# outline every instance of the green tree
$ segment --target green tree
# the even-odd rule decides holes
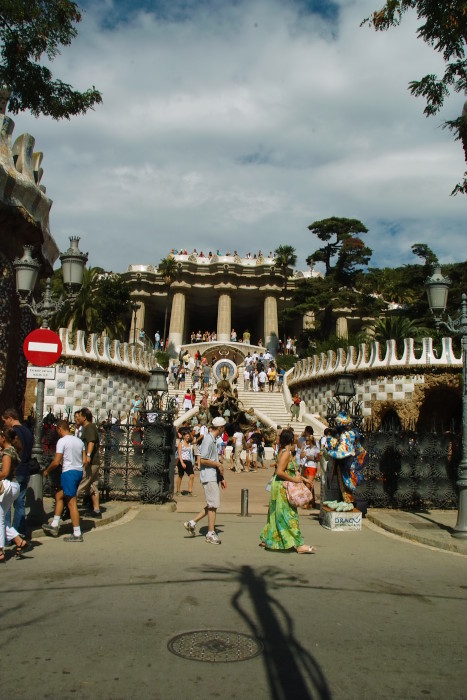
[[[0,0],[0,86],[10,92],[9,109],[14,115],[25,110],[30,110],[34,116],[49,115],[55,119],[68,118],[73,115],[82,114],[95,105],[102,102],[102,95],[94,86],[82,93],[58,79],[54,79],[51,70],[43,63],[53,61],[60,52],[60,47],[69,45],[77,35],[76,25],[81,21],[81,14],[77,4],[71,0]]]
[[[336,268],[345,277],[353,276],[358,265],[367,265],[372,253],[371,249],[365,246],[359,236],[369,231],[360,220],[335,217],[331,217],[326,219],[314,222],[307,227],[318,239],[327,244],[317,250],[307,258],[307,263],[324,262],[326,276],[332,272],[332,259],[338,256]]]
[[[373,335],[374,340],[384,343],[392,339],[396,341],[396,345],[399,352],[403,351],[404,338],[413,338],[418,341],[425,336],[429,336],[431,332],[422,322],[413,320],[401,315],[393,315],[382,318],[377,318],[366,326],[367,330]]]
[[[292,268],[296,265],[297,259],[295,252],[295,248],[289,245],[282,245],[275,249],[274,253],[275,263],[280,267],[283,278],[284,290],[284,301],[287,293],[287,288],[288,278],[293,272]]]
[[[465,0],[387,0],[382,8],[364,20],[361,24],[368,24],[378,31],[384,31],[401,23],[403,15],[410,10],[414,10],[420,23],[417,30],[417,36],[436,51],[442,55],[445,67],[444,74],[440,77],[433,73],[429,73],[418,80],[410,81],[409,88],[411,94],[425,99],[424,113],[427,117],[436,115],[442,108],[446,99],[452,90],[464,94],[467,90],[467,59],[466,54],[467,32],[467,6]],[[464,106],[461,116],[454,120],[445,121],[444,126],[454,132],[456,140],[461,140],[463,146],[466,164],[467,162],[467,111]],[[462,182],[455,187],[452,194],[461,193],[467,194],[467,171]]]
[[[165,349],[166,343],[167,322],[170,297],[170,292],[171,286],[177,275],[178,269],[176,260],[172,257],[169,256],[160,260],[158,271],[162,276],[167,287],[167,298],[164,319],[164,327],[162,339],[162,348]]]
[[[294,247],[289,245],[281,245],[275,249],[274,254],[275,262],[278,266],[280,268],[283,279],[283,288],[284,304],[286,301],[287,293],[288,279],[293,272],[293,268],[296,264],[297,258]],[[286,343],[286,325],[287,317],[284,313],[281,318],[284,320],[283,337],[284,348]]]
[[[71,326],[73,331],[82,330],[88,333],[104,333],[112,339],[118,339],[123,340],[128,323],[128,311],[130,299],[128,283],[119,274],[107,273],[101,268],[95,267],[84,270],[82,287],[73,303],[65,303],[54,319],[52,326],[56,329],[63,327]],[[53,284],[53,291],[58,297],[63,294],[62,270],[57,270],[54,275]]]

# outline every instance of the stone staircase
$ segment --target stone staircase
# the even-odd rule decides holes
[[[245,391],[243,388],[243,379],[240,372],[240,377],[238,381],[237,387],[239,399],[243,404],[246,409],[252,408],[266,416],[276,425],[284,427],[289,425],[293,428],[295,432],[301,433],[307,424],[306,422],[298,421],[291,422],[291,415],[285,404],[283,393],[276,390],[273,392],[269,392],[267,386],[264,392]],[[169,384],[169,395],[172,396],[178,395],[181,407],[185,391],[181,389],[175,389],[173,385]],[[191,379],[191,374],[187,373],[185,387],[191,389],[192,384]],[[202,392],[197,390],[197,406]],[[212,392],[212,386],[209,391]]]

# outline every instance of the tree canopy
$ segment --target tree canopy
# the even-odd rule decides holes
[[[351,282],[355,276],[358,267],[367,265],[372,254],[372,250],[365,245],[359,236],[368,232],[368,230],[361,221],[354,219],[332,217],[322,220],[316,221],[309,225],[308,229],[322,241],[327,244],[318,249],[307,258],[307,263],[323,262],[325,266],[326,276],[330,276],[331,272],[335,272],[340,282],[347,284]],[[337,260],[333,269],[332,262],[337,255]]]
[[[424,112],[427,117],[435,115],[440,111],[451,90],[461,94],[467,92],[467,58],[466,54],[467,38],[467,6],[465,0],[387,0],[382,8],[364,20],[361,24],[368,24],[378,31],[384,31],[401,23],[403,15],[413,9],[421,23],[417,30],[417,37],[443,56],[445,67],[444,74],[440,77],[431,73],[409,83],[409,89],[412,95],[426,99]],[[465,108],[457,119],[445,121],[443,125],[454,132],[456,140],[461,140],[464,149],[465,159],[467,164],[467,111]],[[454,188],[452,195],[461,192],[467,195],[467,172],[465,172],[463,181]]]
[[[71,325],[73,331],[83,330],[89,333],[104,333],[113,339],[125,340],[126,333],[129,323],[129,309],[130,297],[128,283],[118,274],[105,272],[102,268],[95,267],[93,268],[85,268],[82,287],[73,303],[67,303],[57,315],[52,325],[55,329]],[[53,288],[55,294],[59,295],[63,294],[63,284],[61,268],[54,273]]]
[[[71,0],[0,0],[0,87],[10,92],[9,110],[15,114],[29,109],[34,116],[49,115],[55,119],[68,118],[75,115],[84,113],[95,105],[102,102],[102,95],[94,86],[82,92],[73,89],[71,85],[53,77],[51,70],[45,65],[43,57],[52,62],[60,52],[60,47],[69,45],[77,35],[76,25],[81,21],[81,14],[77,4]]]

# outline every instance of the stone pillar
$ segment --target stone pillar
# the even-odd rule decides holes
[[[315,328],[315,314],[313,311],[309,311],[304,314],[303,319],[303,330],[310,330]]]
[[[265,347],[269,347],[271,340],[275,335],[276,343],[278,338],[278,324],[277,299],[272,295],[267,295],[264,300],[264,333]]]
[[[169,334],[168,338],[169,342],[169,350],[171,345],[175,351],[178,352],[183,341],[185,318],[186,299],[185,292],[181,291],[175,291],[173,296],[170,320]]]
[[[231,324],[231,297],[229,293],[220,293],[218,301],[217,337],[217,341],[230,342]]]
[[[348,326],[346,317],[337,317],[336,328],[336,334],[338,338],[346,339],[347,341],[348,337]]]
[[[134,341],[138,342],[139,338],[139,334],[141,330],[145,330],[145,303],[140,300],[136,300],[140,306],[135,315],[133,311],[131,313],[131,325],[129,337],[129,343],[133,343]]]

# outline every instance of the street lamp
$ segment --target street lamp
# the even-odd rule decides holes
[[[454,321],[448,314],[445,321],[441,317],[446,310],[449,287],[451,283],[449,279],[442,276],[440,267],[436,267],[432,276],[426,280],[425,284],[430,310],[434,317],[436,328],[445,327],[451,334],[460,336],[461,340],[463,364],[462,427],[462,454],[458,469],[458,477],[457,484],[459,491],[458,518],[452,536],[461,539],[467,539],[467,295],[463,293],[461,299],[460,315]]]
[[[363,420],[361,402],[355,399],[356,393],[356,389],[352,375],[348,374],[342,374],[337,376],[332,398],[329,401],[327,407],[327,415],[326,417],[329,427],[335,427],[335,420],[340,412],[345,411],[351,419],[354,427],[360,431],[361,424]]]
[[[23,256],[12,263],[16,273],[16,287],[21,308],[27,308],[37,318],[41,318],[41,328],[48,329],[50,319],[67,303],[74,301],[82,285],[83,273],[88,257],[88,253],[82,253],[78,247],[80,237],[70,237],[70,248],[64,253],[60,254],[66,296],[58,299],[52,297],[51,284],[51,279],[47,278],[44,292],[40,300],[36,302],[33,295],[41,265],[39,261],[32,256],[33,247],[28,245],[24,246]],[[41,442],[42,424],[44,405],[44,398],[45,378],[37,378],[37,385],[34,433],[34,441],[31,455],[41,464],[43,453]],[[30,482],[30,486],[34,493],[34,502],[39,509],[42,503],[42,476],[32,474]]]
[[[174,422],[176,407],[175,401],[168,396],[168,388],[166,372],[163,367],[157,367],[151,370],[151,374],[147,387],[147,392],[143,400],[143,409],[141,413],[140,425],[143,431],[142,497],[144,502],[153,503],[163,503],[172,499],[174,479],[174,467],[175,435]],[[164,408],[164,398],[166,398],[166,405]]]
[[[136,326],[137,312],[140,308],[142,306],[138,303],[134,301],[133,301],[129,303],[132,310],[133,316],[133,345],[137,344],[136,343]]]

